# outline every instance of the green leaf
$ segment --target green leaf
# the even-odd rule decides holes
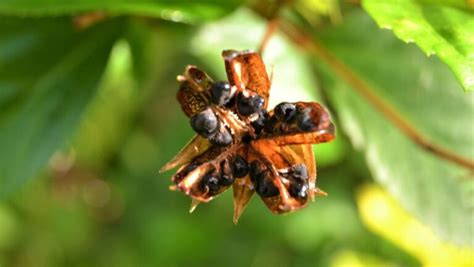
[[[123,0],[109,0],[105,1],[87,0],[58,0],[54,1],[44,0],[2,0],[0,3],[0,14],[20,16],[52,16],[78,14],[86,12],[102,12],[112,15],[130,15],[151,17],[155,17],[178,22],[195,23],[205,20],[211,20],[225,15],[243,2],[242,0],[230,0],[226,1],[212,0],[202,0],[198,1],[190,0],[137,0],[133,1]]]
[[[225,18],[215,22],[207,24],[200,30],[192,41],[193,47],[192,51],[208,65],[214,73],[218,74],[220,79],[225,78],[225,69],[221,53],[224,49],[247,50],[254,50],[258,47],[266,29],[266,22],[247,9],[242,8]],[[287,101],[291,102],[302,101],[322,101],[318,85],[312,75],[310,63],[298,49],[280,34],[276,34],[269,42],[263,54],[268,73],[272,76],[272,83],[269,106],[271,108],[281,102]],[[317,156],[318,166],[333,164],[341,160],[345,151],[344,141],[340,140],[314,146]],[[248,34],[241,35],[242,31]]]
[[[459,1],[450,1],[446,4],[441,4],[446,1],[429,1],[425,2],[413,0],[365,0],[362,5],[366,10],[376,21],[380,27],[393,30],[396,36],[407,43],[415,42],[427,55],[433,55],[435,54],[449,66],[466,91],[474,91],[474,12],[467,7],[463,9],[454,6],[463,6]]]
[[[468,129],[474,118],[474,95],[464,95],[459,85],[444,64],[435,58],[427,58],[414,47],[406,46],[399,42],[389,33],[379,31],[366,15],[359,13],[354,16],[346,18],[345,24],[325,32],[320,36],[324,44],[343,62],[363,79],[373,86],[378,94],[434,142],[472,160],[474,148],[474,132]],[[326,88],[338,112],[343,128],[355,147],[363,151],[374,178],[399,200],[406,209],[413,213],[423,222],[429,225],[444,238],[463,245],[472,245],[472,229],[473,207],[472,196],[474,183],[469,171],[443,159],[419,147],[384,117],[368,102],[338,78],[326,80]]]
[[[78,31],[74,28],[70,19],[61,18],[55,19],[21,19],[2,17],[0,25],[0,168],[0,197],[3,197],[40,172],[45,166],[54,151],[64,145],[74,131],[87,105],[93,96],[101,78],[111,48],[118,35],[118,30],[123,24],[119,21],[113,21],[101,24],[84,31]]]

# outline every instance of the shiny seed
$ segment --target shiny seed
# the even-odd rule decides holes
[[[310,114],[311,110],[310,108],[303,108],[305,109],[301,110],[297,116],[297,125],[299,129],[305,132],[309,132],[314,130],[316,128],[316,124],[312,121]]]
[[[214,83],[210,90],[211,94],[211,99],[213,103],[217,105],[222,106],[226,105],[230,100],[232,97],[231,90],[231,86],[228,82],[222,81]]]
[[[213,173],[209,173],[204,176],[202,181],[201,184],[203,190],[207,189],[210,194],[213,195],[218,192],[220,186],[219,185],[219,179],[212,174]]]
[[[234,160],[233,162],[232,169],[234,177],[239,178],[245,177],[249,172],[249,166],[247,162],[242,156],[238,155],[237,155]]]
[[[209,140],[211,144],[219,146],[227,146],[231,144],[233,140],[232,136],[231,135],[228,130],[224,127],[222,127],[221,130],[218,131],[211,135],[208,139]]]
[[[263,108],[265,100],[261,96],[257,95],[256,94],[249,97],[245,97],[241,91],[237,96],[237,109],[240,115],[244,116],[248,116],[257,112]]]
[[[296,107],[293,103],[283,102],[274,107],[274,114],[277,118],[280,121],[284,122],[288,122],[292,120],[295,117],[296,113]]]
[[[207,108],[199,113],[192,116],[190,120],[190,123],[194,131],[206,138],[212,134],[215,133],[218,128],[219,123],[217,118],[210,108]]]

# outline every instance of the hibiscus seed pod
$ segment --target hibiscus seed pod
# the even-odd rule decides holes
[[[293,103],[283,102],[274,107],[274,114],[279,121],[284,122],[289,122],[295,117],[296,113],[296,107]]]
[[[190,122],[191,126],[195,132],[206,138],[215,133],[218,128],[219,124],[219,122],[216,116],[213,112],[211,108],[208,108],[196,114],[191,117]]]
[[[226,105],[230,100],[232,97],[232,93],[231,86],[228,82],[222,81],[220,81],[213,84],[210,90],[211,94],[211,99],[213,103],[217,105],[222,106]]]
[[[242,156],[238,155],[234,158],[234,160],[232,166],[232,168],[233,174],[235,178],[241,178],[246,176],[249,172],[249,167],[248,163]]]
[[[265,102],[264,98],[256,94],[250,95],[252,96],[246,97],[241,91],[237,96],[237,109],[240,115],[244,116],[248,116],[257,112],[263,108]]]

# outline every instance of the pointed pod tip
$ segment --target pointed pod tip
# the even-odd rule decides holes
[[[201,202],[199,200],[193,199],[192,200],[191,205],[189,211],[190,214],[193,213],[196,208]]]
[[[233,220],[233,224],[235,225],[239,224],[238,223],[239,218],[234,216]]]
[[[160,174],[161,174],[167,171],[169,169],[166,168],[166,164],[165,166],[161,167],[158,172]]]
[[[317,187],[313,190],[315,190],[314,192],[316,196],[326,196],[329,194]]]
[[[170,187],[169,185],[169,190],[173,191],[177,191],[177,189],[178,189],[176,185],[171,185]]]

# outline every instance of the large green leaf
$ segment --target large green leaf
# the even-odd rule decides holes
[[[462,9],[463,3],[469,1],[428,1],[406,0],[363,0],[363,6],[376,21],[380,27],[393,30],[396,36],[408,43],[415,42],[426,54],[431,55],[435,54],[449,66],[463,86],[466,91],[474,91],[474,14],[473,9],[466,8]]]
[[[129,14],[139,16],[143,16],[156,17],[168,20],[193,23],[216,18],[226,14],[243,2],[242,0],[229,0],[225,1],[213,0],[202,0],[198,1],[190,0],[137,0],[133,1],[125,0],[108,0],[104,1],[90,0],[58,0],[54,1],[46,0],[0,0],[0,14],[23,16],[49,16],[74,14],[98,11],[113,15],[118,15]]]
[[[79,121],[87,104],[93,96],[101,77],[112,45],[116,39],[122,23],[118,21],[104,23],[84,31],[77,31],[73,26],[71,20],[63,18],[53,19],[22,19],[2,17],[0,21],[0,161],[0,197],[4,196],[42,170],[55,150],[62,146],[70,137]]]
[[[474,113],[474,96],[464,94],[459,85],[444,64],[435,58],[426,58],[418,49],[400,43],[389,33],[379,31],[366,15],[359,13],[347,18],[344,25],[324,32],[320,37],[327,47],[352,70],[374,87],[379,95],[392,105],[406,118],[436,143],[472,160],[474,148],[474,135],[472,128]],[[429,225],[445,238],[459,244],[472,245],[472,229],[473,203],[472,198],[473,180],[468,170],[446,161],[419,147],[409,139],[397,128],[375,110],[370,104],[337,78],[328,80],[325,87],[336,108],[343,127],[355,147],[364,151],[368,165],[377,181],[399,200],[404,207],[418,216],[420,220]]]

